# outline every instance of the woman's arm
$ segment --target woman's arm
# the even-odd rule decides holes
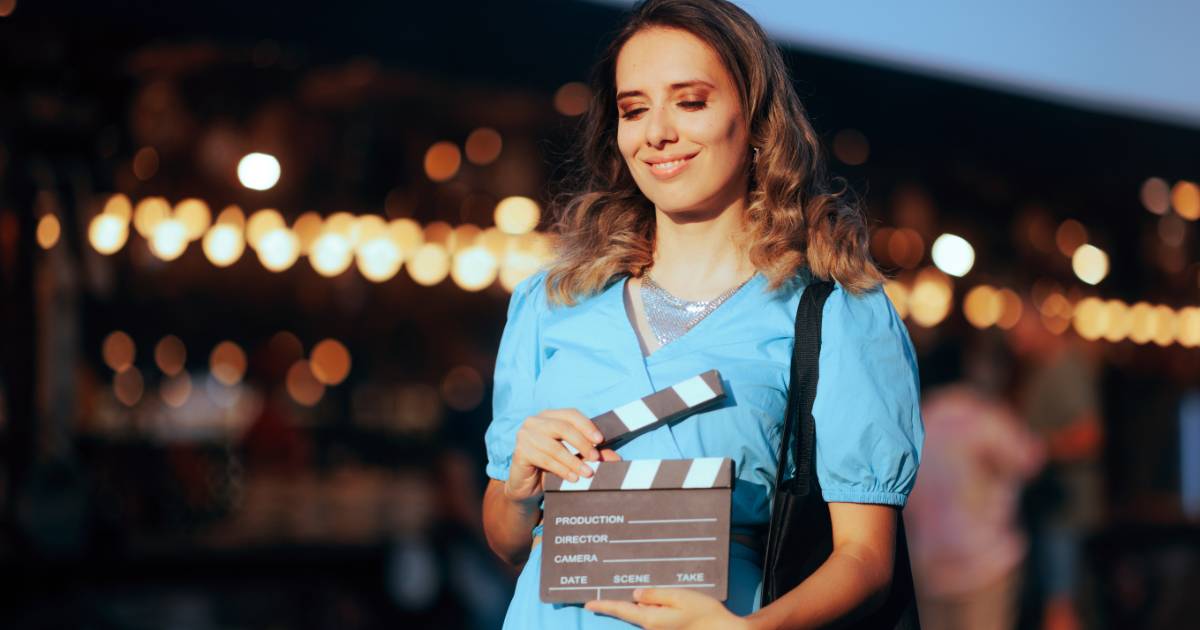
[[[829,558],[807,579],[782,597],[748,617],[753,628],[795,630],[828,626],[835,621],[844,622],[866,615],[884,602],[891,584],[895,551],[896,521],[899,512],[894,506],[832,502],[829,506],[833,539],[833,550]]]
[[[523,563],[528,557],[532,541],[531,529],[540,521],[541,513],[538,500],[524,501],[515,501],[505,496],[505,483],[491,478],[486,489],[483,504],[484,531],[490,547],[497,555],[510,564],[515,565]]]

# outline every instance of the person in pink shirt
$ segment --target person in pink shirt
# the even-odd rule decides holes
[[[925,459],[904,512],[922,626],[927,630],[969,628],[973,630],[1012,629],[1016,624],[1022,567],[1029,545],[1016,522],[1022,486],[1040,470],[1046,460],[1043,445],[1019,420],[1008,403],[987,393],[990,388],[968,383],[958,383],[936,388],[923,395],[922,413],[926,426]],[[981,370],[994,362],[975,361],[972,382],[992,381]]]

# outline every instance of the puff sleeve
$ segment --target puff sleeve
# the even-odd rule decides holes
[[[919,406],[919,384],[915,352],[905,326],[881,288],[855,296],[837,285],[824,306],[817,392],[813,409],[816,428],[816,468],[825,501],[884,504],[903,507],[914,485],[924,440],[924,429]]]
[[[486,473],[491,478],[503,481],[508,478],[517,430],[524,419],[537,411],[533,407],[533,388],[540,370],[541,354],[539,331],[539,316],[545,310],[544,271],[522,281],[515,287],[509,302],[506,321],[496,359],[493,383],[493,415],[484,437],[487,455]]]

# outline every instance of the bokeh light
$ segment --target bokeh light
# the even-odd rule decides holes
[[[136,345],[127,333],[117,330],[106,336],[102,343],[101,350],[104,363],[115,372],[119,373],[131,367],[135,359]]]
[[[454,255],[451,275],[456,284],[461,288],[468,291],[478,291],[488,287],[495,281],[498,271],[497,260],[486,248],[479,246],[473,246],[462,250]]]
[[[406,260],[411,259],[418,249],[424,242],[424,234],[420,225],[414,220],[407,218],[400,218],[390,221],[388,227],[389,235],[399,248]]]
[[[295,234],[285,227],[277,227],[266,232],[260,240],[256,251],[261,264],[271,272],[281,272],[291,267],[299,257],[299,242]]]
[[[1177,331],[1177,316],[1173,309],[1165,305],[1158,305],[1153,308],[1151,315],[1151,341],[1162,348],[1175,343]]]
[[[554,106],[559,113],[565,116],[578,116],[587,111],[592,95],[589,86],[580,82],[570,82],[561,86],[554,95]]]
[[[455,227],[447,244],[449,252],[453,254],[470,247],[474,246],[482,235],[483,231],[479,226],[467,223]]]
[[[359,246],[356,255],[356,263],[360,273],[371,282],[384,282],[392,278],[399,270],[403,262],[403,258],[400,250],[392,239],[384,235],[372,238]]]
[[[1083,244],[1072,254],[1072,268],[1077,277],[1084,282],[1095,286],[1107,276],[1109,269],[1109,260],[1107,254],[1102,250],[1090,244]]]
[[[1190,221],[1200,220],[1200,186],[1193,182],[1185,180],[1180,180],[1172,187],[1171,202],[1175,210],[1181,217]]]
[[[53,214],[48,213],[42,216],[39,220],[36,227],[36,240],[40,247],[47,250],[53,247],[59,240],[61,233],[61,225],[57,217]]]
[[[1075,305],[1072,321],[1075,331],[1082,338],[1088,340],[1096,340],[1102,337],[1109,325],[1109,311],[1104,303],[1096,297],[1087,297]]]
[[[1087,243],[1088,235],[1086,228],[1079,222],[1073,219],[1068,219],[1059,225],[1055,233],[1055,242],[1057,247],[1062,255],[1069,257],[1081,246]]]
[[[1130,308],[1120,300],[1112,299],[1104,303],[1107,311],[1106,321],[1107,325],[1102,337],[1107,341],[1114,343],[1124,340],[1130,333],[1133,323],[1133,318]]]
[[[347,377],[351,368],[351,357],[347,348],[338,340],[330,338],[319,342],[312,350],[310,361],[310,369],[317,380],[326,385],[335,386],[343,382]]]
[[[507,234],[516,235],[528,233],[536,227],[540,219],[540,208],[536,202],[528,197],[518,196],[511,196],[501,200],[496,206],[494,213],[494,219],[497,227]]]
[[[17,0],[0,0],[0,17],[8,17],[14,12],[17,4]]]
[[[156,256],[165,261],[176,260],[186,249],[188,242],[187,229],[181,221],[173,218],[168,218],[156,223],[150,242],[150,249]]]
[[[1011,289],[1006,288],[999,290],[999,295],[1001,302],[1001,313],[996,322],[997,326],[1002,329],[1007,330],[1011,329],[1018,324],[1023,313],[1023,304],[1019,295]]]
[[[318,274],[327,277],[334,277],[348,269],[354,258],[354,252],[346,238],[338,233],[326,231],[315,240],[309,252],[308,259],[310,264]]]
[[[1062,334],[1070,327],[1073,317],[1074,308],[1070,301],[1061,293],[1055,292],[1050,294],[1040,303],[1039,308],[1042,323],[1048,330],[1055,334]]]
[[[408,271],[413,280],[422,286],[433,286],[443,281],[449,273],[450,265],[449,255],[444,247],[437,243],[427,243],[418,248],[407,266]]]
[[[963,305],[964,316],[971,325],[980,329],[984,329],[996,324],[1003,313],[1004,304],[998,291],[987,285],[979,285],[968,291],[964,298]]]
[[[248,244],[257,249],[262,238],[270,231],[287,226],[282,216],[277,210],[268,208],[259,210],[251,214],[246,224],[245,231],[245,238]]]
[[[165,404],[170,407],[175,408],[179,408],[184,406],[190,398],[192,391],[192,385],[191,378],[188,372],[183,371],[169,377],[161,382],[159,388],[159,394]]]
[[[918,274],[909,297],[909,310],[913,321],[924,327],[933,327],[942,321],[949,313],[952,307],[953,293],[952,283],[948,277],[937,269],[925,268]]]
[[[884,285],[884,290],[901,320],[907,318],[909,314],[909,308],[910,292],[907,286],[900,282],[895,280],[887,280]]]
[[[106,202],[102,212],[104,214],[111,215],[120,219],[127,223],[132,219],[133,214],[131,201],[125,194],[117,193],[110,196]]]
[[[274,187],[281,177],[281,166],[277,159],[269,154],[258,152],[246,154],[239,162],[237,168],[238,178],[242,185],[253,190],[264,191]]]
[[[233,225],[241,230],[245,228],[246,218],[244,213],[240,206],[234,205],[229,205],[219,214],[215,222],[220,225]]]
[[[911,269],[917,267],[924,257],[924,241],[916,230],[909,228],[902,228],[886,232],[886,248],[889,259],[897,265],[906,269]]]
[[[503,145],[501,135],[494,129],[484,127],[473,130],[465,142],[465,151],[467,159],[471,162],[478,165],[487,165],[496,160],[500,154]]]
[[[216,345],[210,355],[209,361],[210,371],[214,378],[223,384],[229,386],[237,385],[243,379],[247,366],[247,358],[245,353],[239,345],[231,341],[225,340]]]
[[[154,230],[160,222],[169,218],[171,214],[171,207],[164,197],[152,196],[145,198],[138,202],[133,217],[133,223],[136,230],[142,237],[148,240],[153,237]]]
[[[961,277],[967,274],[973,266],[975,258],[974,250],[970,243],[958,235],[946,233],[938,237],[934,242],[931,250],[931,254],[934,264],[942,271],[952,276]]]
[[[324,395],[325,386],[314,376],[308,361],[302,359],[294,362],[287,371],[285,382],[286,390],[293,400],[301,405],[310,407],[316,405]]]
[[[1185,307],[1178,312],[1178,340],[1181,345],[1188,348],[1195,348],[1200,347],[1200,307]]]
[[[155,363],[164,374],[173,375],[182,371],[186,361],[186,348],[181,339],[173,335],[166,335],[156,345],[154,351]]]
[[[443,378],[440,389],[441,396],[447,407],[460,412],[466,412],[477,408],[484,398],[484,382],[479,372],[470,366],[461,365],[453,368]]]
[[[1146,302],[1137,302],[1130,309],[1130,328],[1128,338],[1135,343],[1141,345],[1148,343],[1154,337],[1154,307]]]
[[[456,175],[461,165],[461,154],[457,145],[448,141],[439,141],[430,146],[424,157],[424,169],[427,176],[435,182],[442,182],[447,181]]]
[[[450,224],[444,221],[434,221],[427,224],[423,231],[423,238],[425,243],[436,243],[448,249],[450,239],[452,238],[453,228]]]
[[[132,169],[135,176],[138,180],[145,181],[150,179],[158,172],[159,166],[159,156],[156,150],[152,147],[143,147],[136,153],[132,162]]]
[[[209,227],[212,219],[211,212],[207,203],[199,199],[193,198],[188,198],[179,202],[174,209],[174,217],[185,225],[188,240],[193,241],[201,238]]]
[[[832,144],[834,156],[840,161],[848,165],[855,166],[865,163],[869,156],[870,147],[869,142],[865,135],[859,130],[850,128],[841,130],[835,136]]]
[[[131,407],[137,404],[142,398],[144,391],[144,380],[139,370],[135,367],[131,367],[114,375],[113,382],[113,392],[116,399],[124,405]]]
[[[244,254],[245,243],[240,226],[227,223],[219,223],[209,229],[202,240],[202,248],[207,259],[214,265],[218,267],[227,267],[237,261]]]
[[[296,235],[298,239],[301,253],[305,255],[309,254],[312,246],[316,240],[323,233],[323,220],[318,213],[309,211],[304,213],[296,219],[291,229]]]
[[[1163,215],[1170,209],[1170,200],[1171,192],[1169,184],[1161,178],[1155,177],[1149,177],[1142,185],[1140,191],[1140,198],[1144,208],[1154,214]]]

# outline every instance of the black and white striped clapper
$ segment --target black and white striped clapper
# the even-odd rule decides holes
[[[611,448],[640,434],[659,426],[700,410],[721,401],[725,395],[719,372],[713,369],[601,414],[591,419],[605,439],[598,446],[602,448]],[[571,445],[564,443],[573,452],[577,452]]]
[[[631,599],[634,588],[692,588],[724,601],[727,596],[730,502],[734,466],[729,458],[713,457],[676,460],[637,460],[587,463],[596,473],[573,482],[545,473],[544,522],[540,598],[547,603],[578,603],[596,599]]]

